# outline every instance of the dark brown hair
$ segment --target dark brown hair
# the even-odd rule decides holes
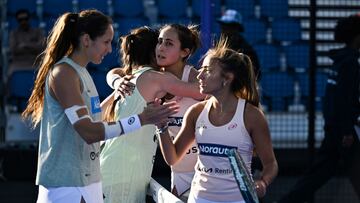
[[[130,75],[132,74],[133,67],[136,67],[148,65],[152,67],[156,67],[155,50],[158,39],[159,34],[158,30],[152,29],[146,26],[132,30],[129,35],[122,36],[119,40],[121,43],[121,49],[120,53],[122,56],[122,62],[124,66],[124,70],[125,74]],[[120,98],[119,98],[106,108],[104,115],[104,120],[109,121],[114,121],[115,117],[115,110],[116,104]]]
[[[193,54],[194,54],[197,49],[201,46],[200,36],[200,32],[198,30],[198,26],[196,25],[191,25],[185,26],[181,24],[167,24],[169,25],[164,25],[160,30],[160,31],[165,29],[167,28],[171,28],[175,30],[178,36],[181,45],[180,49],[181,47],[182,50],[187,48],[190,50],[190,54],[182,59],[185,61]]]
[[[127,74],[132,74],[132,67],[135,66],[149,65],[154,66],[156,65],[155,54],[155,48],[157,43],[157,39],[159,35],[159,31],[145,26],[133,30],[127,35],[123,36],[118,40],[121,44],[121,49],[120,53],[122,57],[122,61],[124,65],[126,75]]]

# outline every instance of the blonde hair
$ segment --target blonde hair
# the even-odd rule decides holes
[[[235,76],[230,86],[232,92],[238,97],[246,100],[255,106],[259,107],[259,92],[258,92],[256,79],[250,58],[246,55],[242,53],[239,53],[234,50],[228,48],[228,43],[227,38],[221,38],[214,48],[210,49],[205,55],[205,57],[210,57],[210,63],[218,62],[221,68],[223,73],[231,72]]]

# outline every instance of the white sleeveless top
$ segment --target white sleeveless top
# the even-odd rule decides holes
[[[65,114],[63,108],[57,100],[51,95],[48,82],[50,73],[46,77],[44,103],[40,131],[39,149],[38,164],[36,180],[36,185],[41,185],[47,188],[52,187],[80,187],[87,186],[93,183],[100,182],[100,169],[99,158],[100,148],[99,143],[87,144],[85,141],[76,131]],[[81,96],[83,99],[91,117],[95,121],[101,121],[101,112],[99,96],[94,83],[87,69],[77,64],[68,57],[64,57],[54,65],[65,63],[75,70],[80,79],[83,89]]]
[[[177,135],[177,134],[180,130],[183,121],[183,117],[188,108],[192,105],[198,102],[198,101],[188,97],[182,97],[176,96],[170,100],[168,101],[177,101],[177,102],[180,107],[178,112],[170,117],[171,119],[168,130],[171,137],[174,140]],[[187,151],[184,157],[176,164],[171,167],[173,172],[192,172],[194,171],[194,167],[196,163],[198,150],[195,141],[194,141],[191,146]],[[187,82],[188,82],[189,76],[192,66],[188,65],[187,64],[184,68],[183,73],[181,80]]]
[[[151,124],[152,125],[146,125],[135,131],[122,136],[111,139],[106,141],[100,155],[100,164],[102,179],[103,191],[105,195],[105,202],[127,202],[132,203],[145,202],[146,192],[150,181],[153,165],[154,156],[157,148],[157,144],[154,139],[155,131],[155,125]],[[115,120],[117,120],[132,115],[141,113],[146,105],[146,101],[141,94],[136,85],[133,94],[129,96],[127,96],[116,104],[115,111]],[[135,77],[130,81],[137,85],[137,80],[143,73],[152,69],[151,67],[144,67],[132,73]]]
[[[196,166],[196,170],[191,189],[195,197],[216,201],[239,201],[243,200],[235,179],[233,173],[229,160],[226,154],[229,149],[236,148],[240,153],[250,173],[253,148],[253,143],[244,123],[244,116],[245,100],[239,98],[236,112],[230,122],[221,126],[216,126],[212,125],[209,119],[209,115],[213,97],[206,104],[203,110],[200,114],[196,122],[196,127],[195,134],[199,149],[199,157]]]

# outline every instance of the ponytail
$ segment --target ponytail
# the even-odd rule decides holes
[[[248,77],[244,77],[244,86],[241,91],[237,91],[238,96],[247,100],[248,102],[257,107],[259,107],[259,97],[258,86],[256,81],[256,77],[254,71],[254,70],[250,57],[244,54],[240,53],[238,54],[242,57],[245,64],[245,66],[243,67],[247,68]]]
[[[69,13],[65,13],[57,20],[54,26],[47,39],[47,45],[45,51],[41,55],[43,56],[40,63],[40,66],[31,95],[29,99],[28,104],[22,115],[23,118],[31,117],[31,120],[34,128],[40,122],[42,114],[43,108],[44,97],[45,91],[44,92],[46,78],[51,68],[55,63],[67,54],[73,50],[74,37],[76,30],[76,23],[78,18],[78,14]]]
[[[47,45],[45,50],[41,55],[39,70],[35,81],[34,88],[29,99],[28,104],[22,115],[23,118],[31,117],[31,120],[34,127],[40,122],[43,110],[45,90],[45,84],[46,78],[55,63],[65,56],[70,55],[73,51],[77,49],[80,44],[80,36],[87,33],[93,41],[99,36],[102,36],[107,30],[108,26],[112,24],[111,19],[100,12],[96,10],[85,10],[79,13],[66,13],[59,17],[54,26],[47,39]]]

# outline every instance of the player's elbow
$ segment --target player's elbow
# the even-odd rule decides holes
[[[83,125],[79,125],[75,124],[75,129],[82,139],[88,144],[92,144],[97,142],[100,141],[99,135],[96,133],[97,131]]]
[[[173,167],[176,163],[175,161],[166,161],[166,162],[169,166]]]
[[[168,157],[164,156],[164,160],[167,164],[168,166],[172,166],[176,164],[177,161],[175,161],[177,160],[171,157]]]
[[[89,136],[85,137],[82,138],[84,139],[86,143],[90,145],[91,144],[93,144],[99,141],[98,139],[94,139]]]
[[[278,173],[279,167],[278,169],[278,164],[276,159],[273,159],[273,160],[265,164],[264,164],[263,168],[264,166],[264,170],[269,171],[271,171],[269,172],[273,175],[272,176],[276,177]]]
[[[96,139],[97,137],[98,136],[93,133],[85,131],[78,131],[79,134],[82,138],[87,144],[91,144],[95,143],[99,141],[99,139]]]

